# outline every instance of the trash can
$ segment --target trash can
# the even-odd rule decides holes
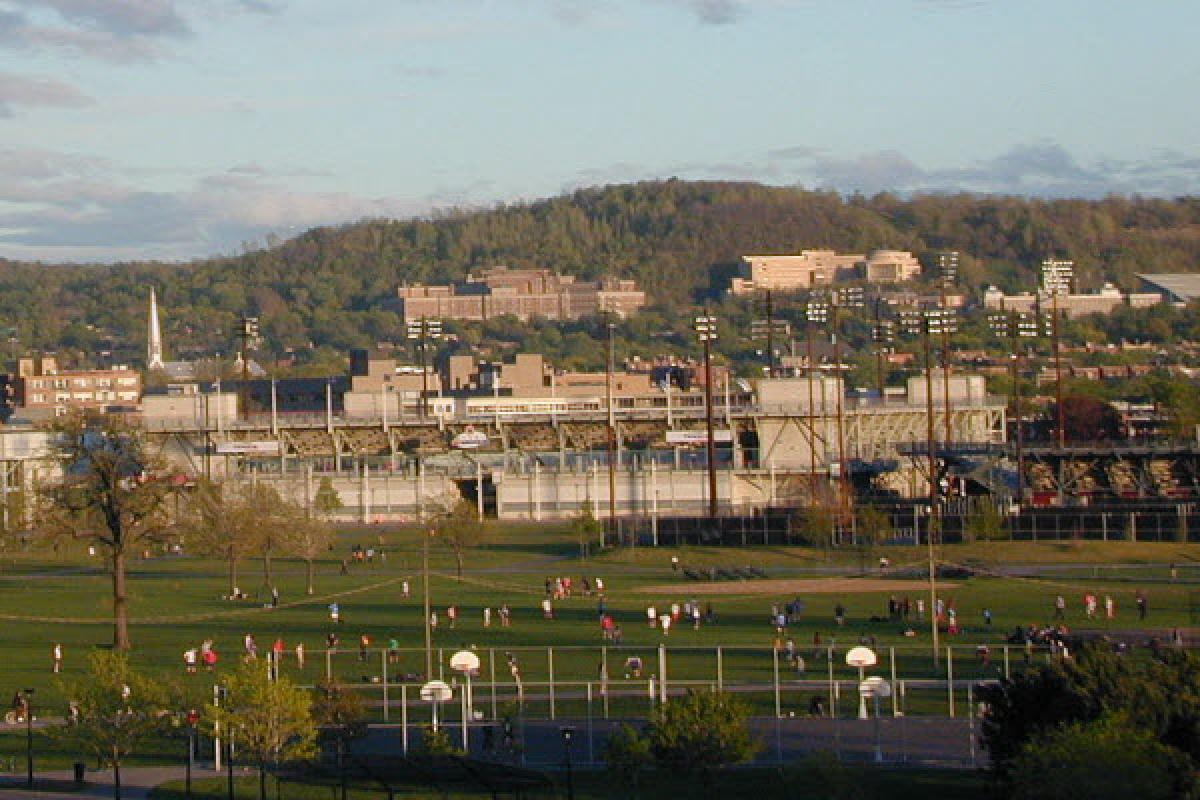
[[[85,775],[86,765],[82,762],[74,762],[73,766],[74,776],[74,780],[76,784],[83,784],[85,781]]]

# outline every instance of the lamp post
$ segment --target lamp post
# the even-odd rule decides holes
[[[26,729],[27,759],[27,787],[32,789],[34,782],[33,737],[32,720],[33,722],[32,699],[35,692],[35,688],[26,688],[21,691],[24,700]]]
[[[883,319],[883,312],[886,302],[881,296],[874,300],[873,306],[874,316],[874,325],[872,331],[872,338],[876,346],[875,351],[877,362],[877,383],[881,403],[884,397],[887,380],[885,357],[893,350],[892,345],[895,339],[895,326],[892,321]]]
[[[941,356],[943,373],[942,377],[944,406],[945,443],[948,447],[952,440],[952,421],[950,397],[950,335],[956,332],[956,327],[944,324],[941,327]],[[939,254],[939,295],[941,315],[944,323],[953,318],[953,312],[948,303],[947,292],[957,281],[958,259],[958,251],[948,251]]]
[[[617,510],[616,495],[616,476],[617,442],[614,408],[613,389],[615,352],[613,311],[606,307],[604,313],[607,340],[606,359],[606,411],[607,417],[606,432],[608,475],[609,524],[615,535]]]
[[[193,708],[186,713],[185,719],[187,726],[187,753],[185,777],[185,800],[192,800],[192,774],[195,756],[195,747],[199,712]]]
[[[712,398],[711,343],[717,339],[716,317],[707,315],[695,317],[695,330],[702,344],[705,376],[705,385],[706,453],[709,495],[708,500],[708,516],[715,519],[718,514],[718,507]]]
[[[831,297],[833,304],[831,326],[831,335],[833,342],[834,367],[837,375],[836,384],[836,426],[838,441],[838,507],[839,515],[844,515],[849,502],[848,483],[848,474],[845,451],[844,416],[844,372],[841,356],[839,321],[839,308],[861,309],[864,305],[862,287],[845,287],[834,292]]]
[[[571,744],[575,732],[575,728],[571,726],[564,726],[559,729],[563,739],[565,752],[567,787],[567,800],[574,800],[573,771]]]
[[[428,387],[427,352],[430,346],[430,340],[436,340],[442,338],[442,325],[440,320],[423,316],[418,319],[407,321],[407,338],[414,343],[415,347],[418,351],[422,380],[422,388],[419,406],[420,416],[423,421],[428,413],[427,403]]]

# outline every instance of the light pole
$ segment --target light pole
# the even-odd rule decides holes
[[[709,495],[708,500],[708,517],[715,519],[718,514],[717,481],[716,474],[712,396],[711,343],[717,339],[716,317],[707,315],[695,317],[695,329],[703,347],[705,382],[706,453]]]
[[[564,726],[559,729],[564,743],[566,766],[567,790],[567,800],[574,800],[573,773],[573,769],[571,745],[573,736],[575,732],[575,728],[571,726]]]
[[[241,415],[243,420],[249,420],[249,379],[248,352],[257,340],[259,336],[259,318],[246,316],[241,319],[238,336],[241,341],[240,356],[242,367],[240,394]]]
[[[26,688],[22,690],[25,708],[27,756],[27,787],[32,790],[34,783],[33,738],[32,720],[33,722],[32,699],[35,692],[35,688]]]
[[[895,326],[892,321],[883,319],[883,308],[887,303],[881,296],[874,300],[873,306],[874,314],[874,325],[872,331],[872,337],[876,346],[875,353],[877,360],[877,383],[881,404],[884,397],[887,380],[885,357],[893,350],[892,345],[895,339]]]
[[[1013,420],[1016,463],[1016,502],[1019,510],[1023,499],[1023,430],[1021,414],[1021,338],[1035,338],[1038,334],[1038,326],[1036,318],[1012,310],[990,315],[988,319],[992,332],[1000,338],[1008,340],[1010,369],[1010,403]]]
[[[838,509],[839,515],[844,515],[849,502],[848,485],[848,474],[845,450],[844,419],[844,372],[841,360],[839,317],[838,309],[843,308],[861,309],[864,305],[862,287],[845,287],[834,292],[831,298],[833,302],[831,329],[833,344],[834,367],[837,375],[836,386],[837,393],[836,404],[839,470],[838,468]]]
[[[427,416],[428,379],[427,352],[430,346],[430,340],[440,339],[442,335],[442,325],[440,320],[423,316],[418,319],[407,321],[407,338],[414,343],[419,355],[419,362],[422,378],[422,387],[419,408],[420,416],[423,421]]]
[[[806,358],[808,391],[809,446],[810,454],[810,489],[811,499],[815,504],[817,497],[817,448],[816,407],[814,393],[815,357],[814,348],[815,328],[829,319],[829,305],[814,299],[815,295],[810,297],[805,310],[807,346]],[[821,393],[821,404],[823,410],[825,405],[825,386],[822,382]]]
[[[617,513],[616,492],[616,472],[617,442],[615,418],[613,403],[613,387],[615,352],[613,312],[606,308],[604,314],[607,339],[606,362],[606,403],[607,423],[606,427],[609,495],[609,525],[616,536],[616,517]]]
[[[944,409],[945,441],[948,447],[952,439],[952,426],[950,380],[950,336],[957,329],[944,323],[941,329],[941,349]],[[948,303],[947,290],[953,286],[957,280],[958,260],[958,251],[948,251],[939,254],[939,272],[940,308],[943,323],[949,322],[953,317],[953,312]]]
[[[195,749],[197,729],[199,714],[197,710],[193,708],[186,713],[185,719],[187,726],[187,755],[185,777],[185,800],[192,800],[192,774],[195,757]]]

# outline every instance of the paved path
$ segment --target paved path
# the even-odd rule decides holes
[[[109,771],[87,771],[87,785],[78,791],[74,786],[72,773],[68,770],[37,773],[36,777],[39,783],[44,781],[46,790],[29,791],[23,787],[24,777],[10,775],[0,776],[0,798],[38,798],[42,800],[67,800],[71,798],[111,798],[113,794],[113,773]],[[122,798],[130,800],[147,797],[152,788],[165,782],[184,779],[184,767],[130,767],[122,769]],[[218,773],[198,767],[192,772],[195,779],[219,777]],[[54,792],[55,785],[62,788]]]

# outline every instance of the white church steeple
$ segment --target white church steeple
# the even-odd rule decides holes
[[[164,369],[162,342],[155,291],[152,287],[150,293],[150,299],[148,331],[147,369]]]

